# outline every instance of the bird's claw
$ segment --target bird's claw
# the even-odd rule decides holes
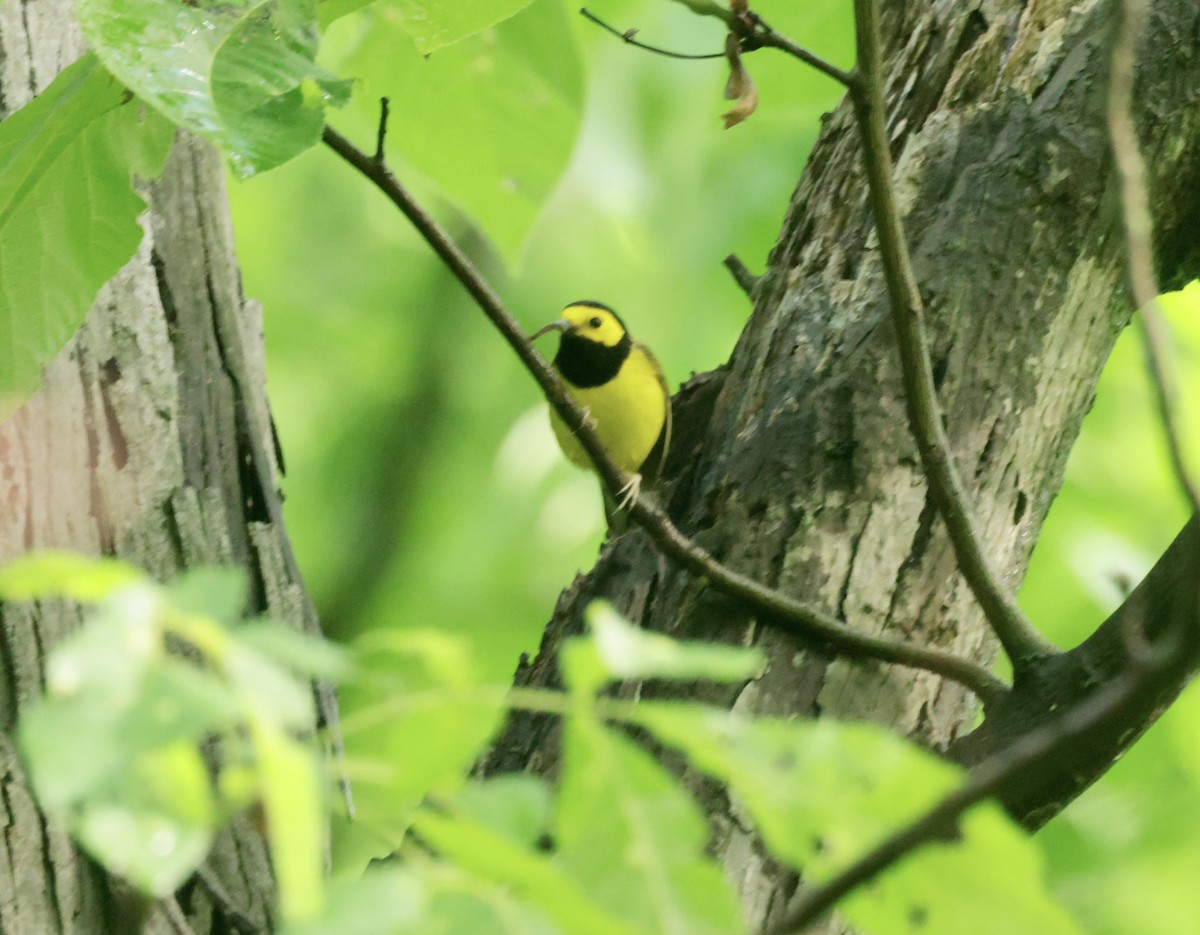
[[[640,494],[640,490],[642,482],[642,475],[634,473],[630,478],[628,482],[617,491],[618,499],[617,508],[623,510],[629,508],[636,503]]]

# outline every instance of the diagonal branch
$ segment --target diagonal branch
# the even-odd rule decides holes
[[[850,658],[878,660],[930,671],[969,687],[988,707],[1007,695],[1008,686],[982,666],[950,652],[861,633],[779,591],[775,591],[719,563],[711,554],[682,533],[648,493],[641,495],[629,509],[630,518],[644,528],[659,549],[715,588],[756,608],[766,623]],[[614,462],[594,431],[583,409],[567,391],[551,365],[536,351],[498,296],[444,230],[415,201],[382,161],[372,159],[327,125],[322,136],[325,143],[391,200],[415,227],[469,293],[536,380],[549,401],[582,444],[606,487],[616,495],[629,482],[629,475]]]
[[[1167,348],[1169,329],[1158,302],[1159,289],[1153,263],[1153,229],[1145,180],[1145,165],[1140,152],[1132,114],[1135,55],[1138,42],[1144,28],[1147,10],[1145,0],[1123,0],[1121,20],[1113,50],[1109,95],[1108,122],[1114,156],[1119,175],[1123,218],[1129,265],[1129,277],[1135,303],[1139,308],[1146,358],[1169,456],[1175,476],[1193,512],[1200,514],[1200,492],[1186,464],[1175,402],[1176,388]]]
[[[948,531],[961,571],[1019,676],[1038,660],[1058,652],[1055,647],[1043,638],[1024,616],[1011,592],[1002,584],[983,549],[945,430],[934,384],[923,309],[893,192],[891,156],[885,122],[877,0],[855,0],[858,81],[850,89],[863,142],[865,167],[901,362],[909,420],[933,497]]]
[[[1123,708],[1140,705],[1140,696],[1155,691],[1165,674],[1193,667],[1200,638],[1193,620],[1183,615],[1169,623],[1170,631],[1153,644],[1146,643],[1142,619],[1127,620],[1126,640],[1130,647],[1131,667],[1101,690],[1058,717],[1028,733],[971,770],[967,782],[828,881],[811,889],[784,922],[772,929],[773,933],[799,932],[822,917],[851,892],[863,886],[922,846],[955,840],[962,816],[972,807],[996,795],[1019,774],[1057,759],[1061,752],[1087,736],[1094,728],[1120,716]]]

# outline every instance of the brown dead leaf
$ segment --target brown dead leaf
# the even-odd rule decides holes
[[[725,99],[735,101],[733,107],[723,115],[724,127],[728,129],[744,121],[756,110],[758,102],[758,93],[755,85],[743,63],[738,39],[732,32],[727,34],[725,53],[730,65],[730,73],[724,92]],[[730,0],[732,5],[738,0]]]

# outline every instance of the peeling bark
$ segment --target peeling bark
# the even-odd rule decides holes
[[[0,430],[0,561],[33,548],[62,548],[121,557],[165,580],[182,569],[204,564],[235,564],[249,572],[253,608],[317,632],[317,620],[294,562],[280,516],[274,444],[266,398],[260,312],[241,292],[219,158],[208,146],[180,135],[160,180],[146,187],[145,237],[135,257],[101,290],[83,328],[45,369],[40,390]],[[45,651],[79,624],[80,610],[69,603],[0,604],[0,931],[16,935],[78,932],[129,935],[144,911],[39,813],[10,738],[21,707],[41,692]],[[0,5],[0,97],[5,114],[22,106],[83,50],[71,4],[54,0],[16,0]],[[274,913],[274,886],[264,841],[245,821],[222,831],[207,865],[237,908],[267,931]],[[178,895],[196,935],[231,930],[205,888],[192,884]],[[175,932],[161,907],[148,907],[147,932]]]

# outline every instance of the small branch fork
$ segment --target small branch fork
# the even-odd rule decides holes
[[[987,707],[1006,695],[1009,687],[987,669],[950,652],[865,634],[727,567],[680,531],[649,494],[643,494],[629,509],[630,518],[644,528],[661,550],[716,589],[755,607],[765,622],[854,659],[872,659],[927,670],[969,687]],[[613,461],[583,411],[546,360],[538,353],[497,295],[447,233],[416,202],[381,160],[368,156],[327,125],[322,136],[325,143],[393,202],[424,238],[477,303],[536,380],[549,401],[583,445],[607,489],[616,496],[631,478]]]

